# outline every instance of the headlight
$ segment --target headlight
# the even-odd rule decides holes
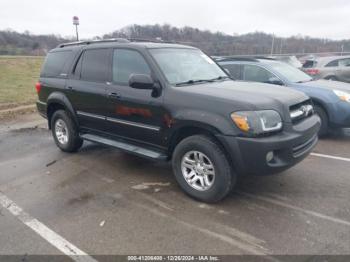
[[[242,111],[231,113],[231,117],[233,121],[239,129],[247,133],[255,135],[281,130],[283,125],[282,124],[282,120],[278,112],[271,110],[264,110],[260,111]]]
[[[340,90],[333,90],[334,93],[338,96],[340,100],[348,102],[350,102],[350,93],[345,92]]]

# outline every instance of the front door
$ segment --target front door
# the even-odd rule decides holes
[[[165,114],[162,104],[162,96],[156,97],[152,97],[152,90],[132,89],[128,84],[129,78],[131,74],[145,74],[152,75],[152,70],[141,53],[135,50],[127,49],[113,49],[112,78],[112,83],[107,89],[107,94],[109,98],[107,118],[106,123],[111,134],[148,144],[157,145],[162,145],[161,135]]]

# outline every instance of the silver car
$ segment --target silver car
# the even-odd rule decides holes
[[[330,57],[321,57],[314,60],[307,60],[304,64],[302,70],[311,76],[315,79],[324,79],[340,81],[346,82],[350,82],[350,56],[334,56]]]

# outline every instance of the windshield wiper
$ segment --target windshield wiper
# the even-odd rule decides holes
[[[209,80],[214,81],[219,80],[230,79],[230,77],[228,76],[221,76],[217,77]]]
[[[309,82],[314,80],[312,79],[308,80],[304,80],[298,81],[295,83],[304,83]]]
[[[174,84],[177,86],[192,84],[198,83],[209,82],[213,82],[219,80],[227,79],[230,77],[226,76],[221,76],[214,78],[210,79],[206,79],[192,80],[192,79],[187,81],[181,82]]]
[[[192,84],[206,82],[212,82],[215,80],[207,79],[191,80],[193,79],[186,81],[177,83],[174,85],[178,86]]]

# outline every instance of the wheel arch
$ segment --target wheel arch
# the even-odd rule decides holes
[[[69,113],[75,123],[78,124],[78,121],[77,116],[73,107],[71,103],[68,99],[63,93],[59,92],[52,92],[54,93],[50,94],[47,100],[47,113],[46,111],[47,116],[49,129],[51,129],[51,118],[55,111],[60,110],[64,110]]]
[[[172,134],[169,139],[168,148],[168,155],[170,160],[177,145],[184,139],[190,136],[197,135],[204,135],[209,137],[219,145],[224,152],[227,157],[230,164],[234,169],[234,160],[232,155],[228,152],[227,148],[217,136],[218,135],[222,135],[221,131],[215,127],[208,124],[197,122],[192,122],[180,126],[176,128]]]

